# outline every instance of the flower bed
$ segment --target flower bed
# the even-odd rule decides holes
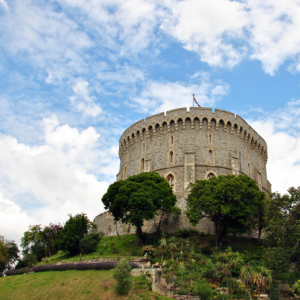
[[[27,273],[29,272],[29,269],[27,268],[21,268],[19,269],[14,269],[8,270],[5,272],[6,276],[10,276],[15,275]]]
[[[45,265],[33,267],[32,270],[35,272],[56,271],[77,270],[109,270],[114,268],[118,264],[114,262],[106,262],[104,263],[79,263],[77,264],[73,263],[69,263],[58,265]],[[138,267],[138,265],[134,263],[129,263],[132,269]]]

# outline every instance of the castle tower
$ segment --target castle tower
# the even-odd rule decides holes
[[[181,228],[191,227],[184,214],[185,206],[185,199],[188,193],[187,188],[188,184],[197,180],[207,179],[211,176],[231,174],[246,174],[255,180],[262,191],[267,193],[271,192],[271,185],[267,179],[266,165],[267,161],[267,144],[261,136],[239,116],[227,111],[217,109],[213,112],[210,108],[196,108],[188,110],[184,108],[176,109],[148,117],[137,122],[125,130],[120,139],[119,148],[120,170],[117,176],[118,181],[143,172],[155,171],[167,179],[178,199],[177,206],[184,212],[176,224],[171,224],[164,230],[171,231]],[[200,231],[207,233],[214,233],[213,223],[207,219],[200,222],[196,228]],[[147,221],[146,231],[151,231],[151,225]]]

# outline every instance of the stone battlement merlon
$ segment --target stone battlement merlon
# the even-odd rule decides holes
[[[139,132],[143,130],[147,132],[149,128],[157,126],[162,127],[165,122],[169,126],[171,121],[175,121],[175,125],[179,119],[182,119],[184,123],[188,117],[193,123],[195,119],[200,120],[200,125],[205,118],[209,123],[213,120],[218,124],[221,120],[224,123],[225,127],[230,123],[232,128],[236,126],[237,130],[239,131],[239,135],[243,135],[243,139],[252,142],[256,145],[264,148],[264,151],[267,151],[267,145],[264,139],[241,117],[231,112],[225,110],[217,109],[213,112],[211,108],[199,107],[191,107],[189,111],[188,111],[187,107],[170,110],[165,113],[161,113],[150,116],[145,119],[142,119],[138,121],[124,131],[119,141],[121,145],[128,140],[129,140]]]

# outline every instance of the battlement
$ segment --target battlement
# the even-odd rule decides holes
[[[189,111],[186,107],[184,108],[180,108],[168,111],[165,113],[161,113],[150,116],[145,119],[142,119],[138,121],[124,131],[120,139],[120,145],[124,145],[143,132],[146,132],[147,136],[149,131],[158,128],[161,130],[166,123],[169,130],[171,124],[174,123],[176,128],[179,121],[185,123],[188,119],[192,124],[193,129],[195,121],[198,121],[200,129],[202,127],[202,123],[205,122],[209,123],[208,129],[213,121],[218,129],[221,123],[224,127],[224,132],[226,129],[233,131],[233,127],[238,131],[238,135],[243,139],[250,142],[257,147],[266,151],[267,145],[264,139],[240,116],[225,110],[217,109],[213,112],[211,108],[199,107],[191,107]]]

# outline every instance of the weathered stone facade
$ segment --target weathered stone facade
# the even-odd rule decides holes
[[[185,209],[185,199],[188,193],[187,188],[188,184],[197,180],[206,179],[210,176],[214,176],[230,174],[246,174],[255,179],[259,187],[267,193],[271,192],[271,185],[267,179],[266,167],[267,159],[267,144],[261,136],[239,116],[227,111],[217,109],[213,112],[211,108],[190,108],[190,112],[185,108],[180,108],[148,117],[137,122],[124,131],[120,139],[119,151],[120,163],[120,170],[117,176],[117,181],[142,172],[154,171],[169,180],[173,187],[178,200],[177,205],[184,213]],[[128,225],[115,223],[110,213],[103,213],[95,218],[98,230],[110,235],[116,235],[116,224],[119,234],[134,233],[136,229]],[[182,228],[192,228],[183,212],[179,220],[169,224],[165,230],[172,231]],[[214,233],[214,226],[208,219],[203,219],[195,228],[206,233]],[[145,222],[144,231],[153,231],[152,221]]]

